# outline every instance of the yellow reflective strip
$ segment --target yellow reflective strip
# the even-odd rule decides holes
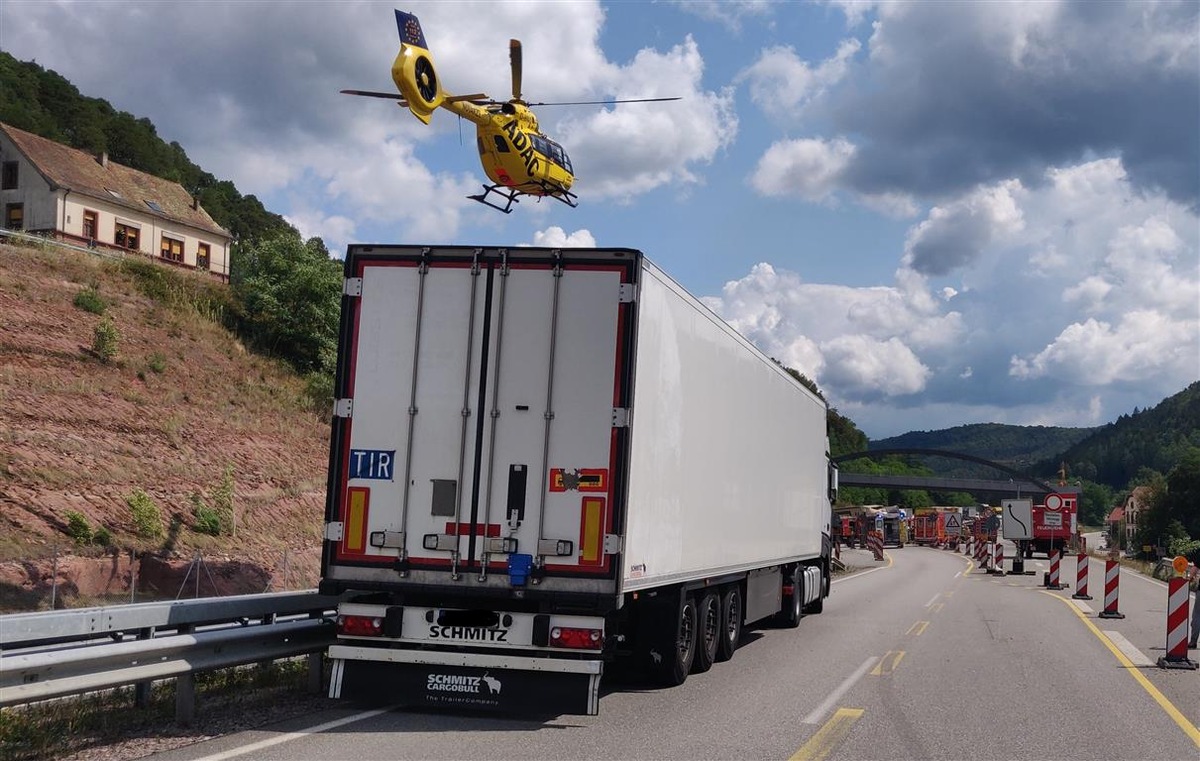
[[[602,531],[602,524],[604,500],[600,498],[584,498],[582,502],[582,532],[580,554],[580,563],[596,564],[600,562],[603,538]]]
[[[344,548],[348,551],[360,551],[364,550],[363,539],[363,531],[366,515],[366,492],[358,489],[349,492],[349,500],[344,538]]]

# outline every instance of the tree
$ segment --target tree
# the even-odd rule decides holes
[[[322,240],[315,237],[304,243],[295,232],[284,232],[268,240],[247,245],[244,249],[238,275],[232,286],[243,305],[243,325],[248,338],[257,348],[285,359],[301,372],[328,372],[336,360],[337,337],[342,283],[341,264],[330,258]]]

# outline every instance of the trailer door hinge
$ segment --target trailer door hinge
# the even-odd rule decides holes
[[[630,422],[630,410],[627,408],[613,408],[612,415],[612,427],[617,428],[624,428],[629,426]]]
[[[344,534],[344,523],[339,521],[337,522],[330,522],[326,524],[325,528],[324,539],[331,541],[342,541]]]
[[[633,303],[636,299],[636,285],[632,283],[621,283],[619,293],[619,303]]]
[[[360,277],[353,277],[344,279],[343,290],[343,294],[352,297],[361,297],[362,293],[363,279]]]
[[[623,547],[623,540],[620,535],[610,534],[606,534],[604,538],[604,555],[611,555],[620,554]]]
[[[335,417],[342,418],[351,418],[352,414],[353,400],[349,397],[335,400],[333,413]]]

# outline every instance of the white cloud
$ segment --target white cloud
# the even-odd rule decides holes
[[[551,226],[544,230],[534,232],[533,245],[538,247],[555,248],[596,248],[596,242],[591,232],[584,228],[568,234],[560,226]]]
[[[696,165],[710,163],[720,151],[731,145],[737,133],[738,124],[731,91],[712,92],[702,89],[704,62],[695,40],[691,36],[664,53],[643,48],[628,65],[610,69],[608,75],[594,85],[604,94],[619,98],[681,97],[679,101],[660,103],[633,103],[593,109],[587,117],[576,114],[565,117],[555,127],[569,147],[577,177],[586,180],[588,197],[625,200],[662,186],[688,185],[700,181],[691,169]]]
[[[799,57],[791,46],[775,46],[762,51],[757,61],[738,75],[736,82],[748,82],[752,101],[768,115],[781,120],[798,119],[808,103],[842,80],[846,75],[850,61],[862,46],[858,40],[852,38],[841,41],[834,56],[812,67]]]
[[[764,17],[770,15],[774,2],[770,0],[673,0],[674,4],[683,10],[708,20],[720,22],[738,30],[742,19],[750,17]]]
[[[943,206],[934,207],[925,220],[910,230],[906,240],[904,264],[921,274],[943,275],[971,262],[985,248],[997,240],[1021,230],[1024,223],[1016,198],[1023,190],[1018,181],[1007,181],[991,187],[978,189],[966,197]]]
[[[855,146],[846,140],[839,138],[834,140],[810,139],[785,140],[774,143],[760,159],[750,180],[751,184],[759,193],[769,196],[796,196],[809,201],[826,201],[837,188],[843,173],[855,154]]]

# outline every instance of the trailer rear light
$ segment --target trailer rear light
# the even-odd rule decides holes
[[[550,632],[549,646],[573,649],[601,649],[602,630],[598,629],[567,627],[553,627]]]
[[[339,615],[337,619],[337,634],[348,636],[380,636],[382,633],[383,619],[373,616],[351,615]]]

